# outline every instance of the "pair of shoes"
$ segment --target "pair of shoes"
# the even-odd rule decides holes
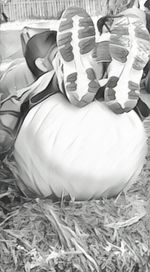
[[[150,36],[145,24],[139,15],[125,12],[125,15],[121,15],[114,19],[114,22],[111,28],[111,31],[109,43],[109,54],[112,60],[108,70],[108,80],[105,91],[105,99],[106,103],[114,112],[118,114],[132,110],[136,105],[138,101],[140,92],[140,83],[143,72],[143,69],[149,59],[150,53]],[[70,7],[64,11],[60,20],[57,37],[58,52],[61,64],[62,64],[64,87],[66,95],[72,104],[81,107],[93,101],[100,87],[100,82],[97,76],[98,62],[93,58],[93,54],[96,45],[95,38],[95,29],[93,21],[87,12],[83,9],[76,7]]]

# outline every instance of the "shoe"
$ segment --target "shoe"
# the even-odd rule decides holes
[[[92,53],[95,47],[95,29],[94,24],[91,18],[87,12],[83,9],[78,7],[68,7],[63,13],[61,17],[57,35],[58,54],[59,54],[60,61],[62,64],[64,88],[66,95],[71,103],[78,107],[82,107],[94,100],[96,94],[100,86],[98,81],[96,77],[96,70],[98,66],[96,62],[92,57]],[[57,76],[59,79],[59,72]]]
[[[55,93],[59,92],[57,85],[57,79],[53,71],[49,71],[42,76],[29,86],[20,90],[17,90],[16,93],[12,94],[4,99],[1,100],[0,111],[0,160],[2,160],[8,155],[12,153],[14,146],[15,141],[20,129],[25,117],[31,108],[40,103],[44,100],[50,96],[54,95]]]
[[[138,101],[140,93],[140,83],[143,73],[143,69],[147,63],[149,59],[150,53],[150,35],[146,27],[144,21],[140,17],[135,14],[129,14],[125,13],[127,14],[115,19],[111,29],[109,49],[112,59],[108,72],[108,82],[106,86],[105,93],[105,100],[107,104],[114,112],[118,114],[131,111],[136,105]]]

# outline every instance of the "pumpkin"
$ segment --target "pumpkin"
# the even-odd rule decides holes
[[[147,150],[145,130],[142,122],[134,110],[127,113],[117,115],[110,110],[104,102],[100,102],[96,100],[82,108],[78,108],[69,103],[60,92],[48,98],[30,110],[23,123],[15,143],[15,147],[14,154],[20,177],[27,188],[38,196],[45,196],[54,195],[59,197],[68,195],[77,200],[97,199],[102,196],[110,197],[116,195],[128,184],[129,186],[135,181],[143,166],[145,157]]]

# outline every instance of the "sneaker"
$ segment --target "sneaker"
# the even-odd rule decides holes
[[[60,91],[59,90],[57,84],[57,79],[55,75],[54,71],[49,71],[42,76],[29,86],[20,90],[17,90],[15,94],[10,95],[4,99],[2,98],[0,108],[0,160],[2,160],[13,151],[15,141],[20,129],[24,119],[30,109],[50,96]]]
[[[140,83],[143,73],[143,69],[147,63],[149,59],[150,53],[150,35],[143,20],[140,16],[126,12],[126,15],[122,15],[121,17],[115,18],[111,29],[110,42],[109,47],[112,61],[109,67],[108,74],[109,79],[105,91],[105,100],[107,104],[114,112],[118,114],[131,111],[136,105],[138,101],[140,93]]]
[[[95,29],[94,24],[91,18],[87,12],[83,9],[78,7],[68,7],[63,13],[60,20],[57,37],[58,52],[62,66],[64,88],[66,95],[71,103],[79,107],[84,106],[94,100],[96,94],[100,86],[96,76],[96,70],[98,66],[96,62],[92,57],[92,53],[95,47]],[[59,79],[59,72],[57,76]]]

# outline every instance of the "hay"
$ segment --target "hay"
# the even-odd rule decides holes
[[[16,185],[16,181],[10,169],[15,169],[15,165],[13,161],[6,161],[1,164],[0,179],[0,262],[1,272],[23,271],[30,272],[61,271],[70,272],[87,271],[118,272],[122,271],[127,272],[146,272],[150,271],[150,188],[149,184],[150,170],[150,148],[146,159],[146,163],[140,176],[137,181],[127,193],[123,192],[115,199],[101,199],[96,201],[76,202],[64,200],[54,203],[49,199],[32,199],[23,196]],[[150,119],[145,124],[149,128]],[[150,144],[150,136],[147,143]]]

